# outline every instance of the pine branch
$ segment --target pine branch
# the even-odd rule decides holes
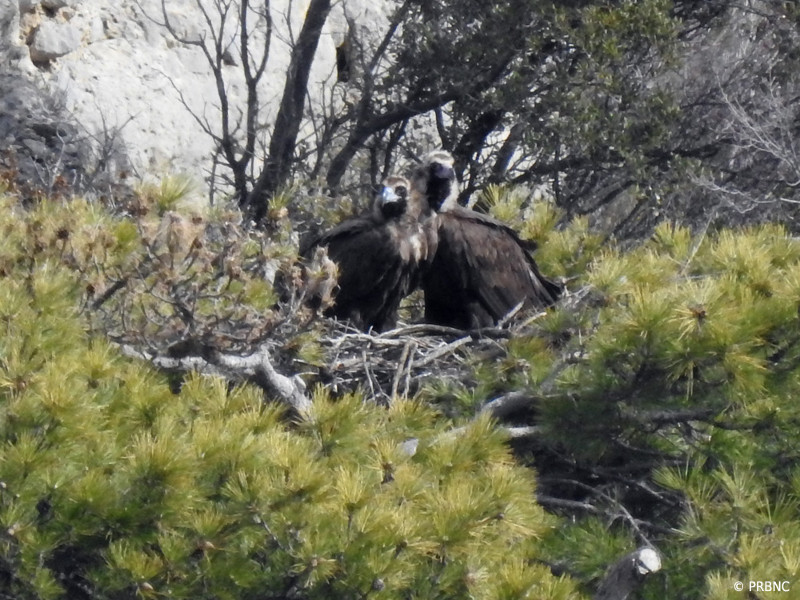
[[[139,350],[129,345],[122,345],[121,349],[124,355],[146,360],[158,368],[170,372],[185,372],[194,371],[205,374],[219,376],[235,381],[246,381],[256,384],[268,394],[277,398],[288,405],[300,418],[307,418],[312,402],[305,392],[305,386],[299,377],[288,377],[276,371],[266,348],[262,346],[253,354],[246,356],[227,354],[211,351],[202,356],[196,354],[176,358],[158,355]]]
[[[563,509],[571,512],[586,512],[592,514],[601,514],[601,511],[595,506],[590,503],[564,499],[537,493],[536,497],[537,503],[544,507],[556,509]]]
[[[129,279],[128,277],[124,277],[114,282],[111,286],[110,286],[97,298],[91,303],[91,308],[95,310],[100,308],[115,294],[127,285]]]
[[[507,427],[503,428],[511,439],[521,439],[534,438],[540,436],[542,432],[542,428],[535,426],[521,426],[517,427]]]
[[[656,429],[666,425],[672,425],[694,421],[709,421],[716,413],[715,409],[703,408],[705,409],[681,410],[671,411],[667,410],[651,411],[640,411],[632,410],[624,411],[622,415],[625,418],[642,425],[652,426]]]
[[[518,410],[529,407],[535,400],[531,393],[526,390],[515,390],[502,395],[486,403],[481,410],[482,413],[490,413],[495,419],[501,419]]]

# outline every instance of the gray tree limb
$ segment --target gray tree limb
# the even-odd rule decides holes
[[[299,378],[286,376],[275,370],[267,349],[262,347],[252,354],[247,356],[230,355],[214,352],[206,356],[193,355],[181,357],[160,356],[137,349],[129,345],[122,345],[121,350],[124,355],[148,361],[158,368],[166,371],[179,372],[195,371],[204,374],[224,377],[233,381],[246,381],[256,384],[269,395],[285,403],[301,418],[308,418],[311,406],[311,399],[306,395],[305,386]]]

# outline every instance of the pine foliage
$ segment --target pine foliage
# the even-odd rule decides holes
[[[515,357],[513,374],[486,368],[476,371],[483,387],[497,397],[527,389],[528,399],[511,419],[536,426],[536,438],[519,448],[540,470],[540,502],[581,518],[548,540],[554,561],[568,563],[582,579],[597,579],[614,557],[644,541],[657,544],[668,555],[664,573],[649,584],[643,598],[739,598],[734,581],[786,581],[793,590],[800,586],[798,566],[798,408],[796,403],[800,347],[800,245],[778,225],[694,235],[689,230],[664,223],[645,245],[625,252],[609,246],[597,253],[572,297],[538,322],[529,339],[519,338],[508,345],[508,358]],[[593,548],[589,556],[580,557],[584,547]]]
[[[508,327],[473,336],[445,331],[436,336],[414,327],[377,336],[349,333],[342,336],[302,304],[303,281],[295,282],[293,236],[281,212],[268,233],[246,233],[223,213],[196,218],[142,206],[118,217],[92,203],[41,201],[27,208],[6,196],[0,221],[0,437],[0,586],[9,597],[360,598],[575,598],[592,591],[611,563],[642,543],[653,543],[664,555],[664,569],[638,592],[640,598],[738,598],[733,581],[784,581],[796,588],[800,561],[797,378],[800,355],[800,245],[778,226],[696,233],[666,223],[642,246],[624,251],[594,235],[585,219],[558,228],[559,212],[526,191],[493,188],[482,202],[492,215],[524,217],[511,225],[539,247],[535,256],[543,271],[564,277],[570,292],[553,311],[519,317]],[[205,356],[213,350],[244,353],[263,343],[278,355],[283,373],[303,376],[313,393],[303,419],[266,400],[263,389],[196,374],[161,373],[120,353],[129,345],[141,344],[168,356]],[[272,267],[290,274],[279,296]]]
[[[333,399],[322,387],[316,390],[309,416],[298,424],[251,386],[232,387],[221,379],[189,374],[178,394],[147,364],[121,356],[118,349],[90,330],[79,309],[86,292],[80,277],[61,263],[58,235],[49,239],[46,210],[4,212],[0,316],[4,329],[0,350],[0,581],[4,596],[20,599],[83,598],[455,598],[578,598],[574,584],[535,564],[538,542],[555,524],[535,502],[533,474],[514,463],[502,432],[486,417],[456,427],[420,401],[397,402],[387,409],[365,402],[358,392]],[[124,223],[112,223],[88,206],[75,205],[76,227],[98,226],[98,237],[121,230],[119,237],[104,238],[120,263],[128,258]],[[23,235],[56,251],[20,252]]]

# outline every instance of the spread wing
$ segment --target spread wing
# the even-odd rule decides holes
[[[423,280],[426,305],[426,319],[432,322],[464,328],[474,328],[494,325],[518,305],[543,308],[554,303],[561,291],[557,285],[542,276],[535,262],[516,233],[506,225],[487,216],[461,207],[455,207],[440,214],[438,249],[432,263]]]

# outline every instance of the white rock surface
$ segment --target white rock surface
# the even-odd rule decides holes
[[[115,135],[127,149],[134,176],[144,178],[179,172],[190,174],[202,188],[211,164],[212,141],[199,127],[196,118],[206,119],[216,127],[219,101],[214,80],[200,48],[178,42],[160,23],[164,21],[159,0],[19,0],[20,12],[13,15],[13,0],[0,0],[0,8],[9,18],[0,17],[2,39],[23,49],[28,42],[31,61],[24,57],[16,67],[22,77],[41,82],[63,100],[64,105],[99,144]],[[310,80],[311,101],[331,103],[335,81],[335,50],[351,23],[366,34],[379,35],[394,0],[343,0],[335,3],[320,42]],[[263,107],[261,119],[268,127],[277,112],[289,59],[291,37],[300,31],[309,0],[273,0],[270,5],[275,28],[268,67],[259,92]],[[209,33],[196,0],[167,0],[168,15],[180,37],[196,40]],[[244,90],[240,66],[225,66],[226,83],[232,107],[244,107]],[[236,39],[233,26],[222,37]],[[201,0],[210,9],[214,0]]]
[[[75,51],[80,46],[81,38],[79,30],[70,23],[60,23],[47,20],[41,23],[34,34],[32,43],[30,45],[30,58],[35,63],[45,63]]]
[[[73,6],[79,3],[82,0],[41,0],[41,5],[46,8],[52,10],[57,10],[69,6]],[[29,0],[23,0],[27,2]]]
[[[4,49],[16,43],[19,30],[19,9],[18,0],[0,0],[0,48]]]
[[[19,11],[24,13],[32,11],[34,8],[40,4],[40,0],[18,0]]]

